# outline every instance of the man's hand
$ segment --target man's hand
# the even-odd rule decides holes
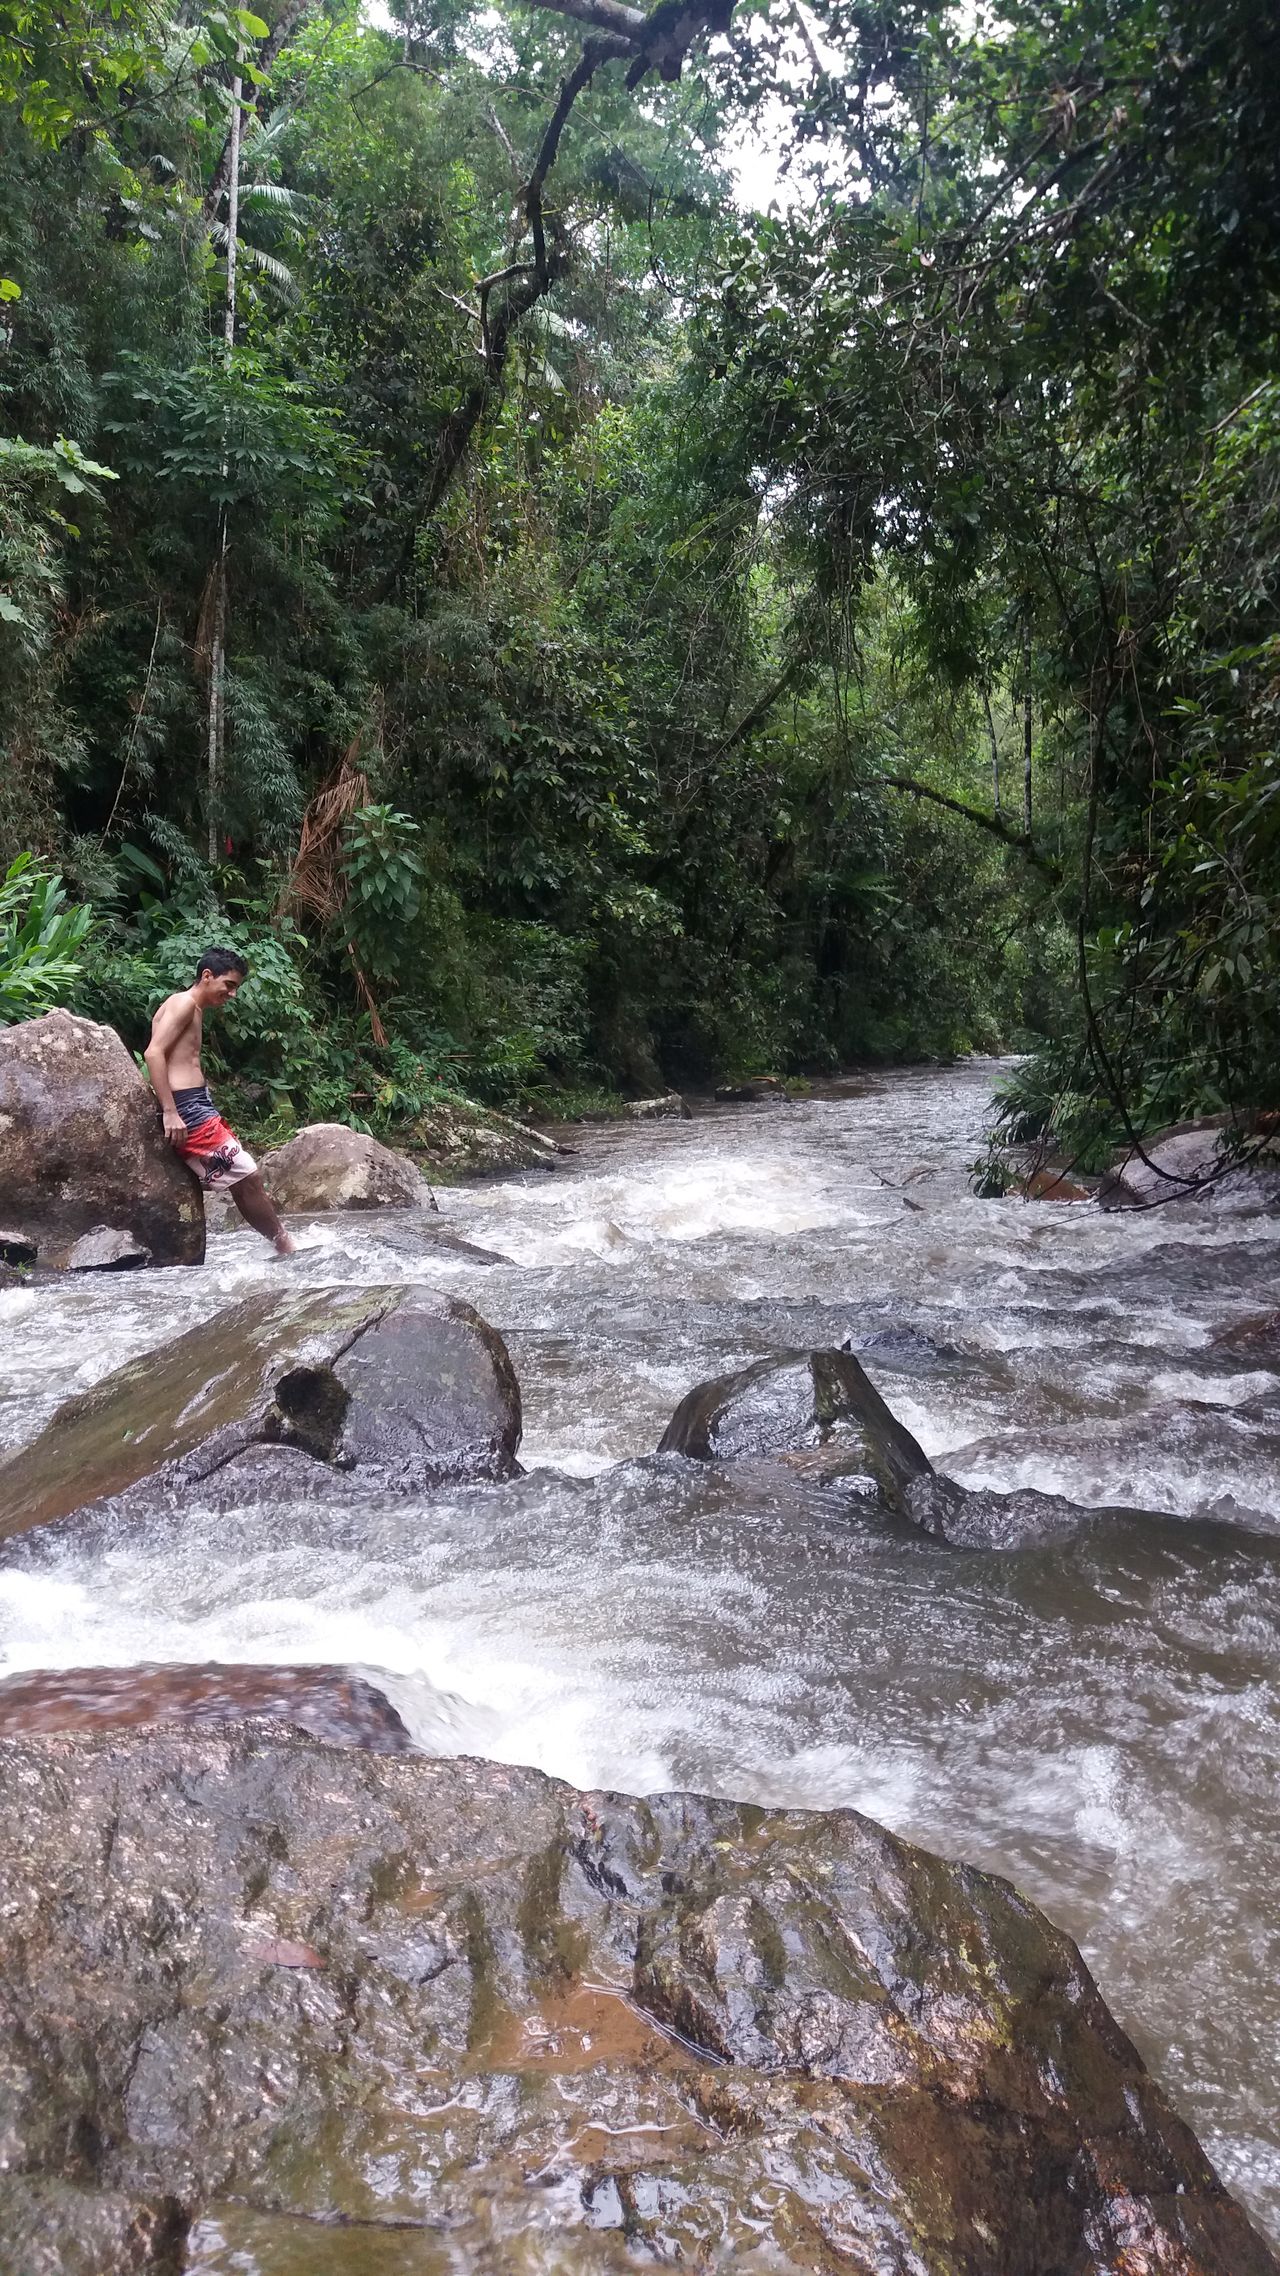
[[[177,1144],[182,1142],[187,1136],[186,1126],[180,1114],[175,1108],[163,1111],[163,1128],[165,1137],[172,1143]]]

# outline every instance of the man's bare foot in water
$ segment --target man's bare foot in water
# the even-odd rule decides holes
[[[292,1234],[282,1226],[273,1243],[276,1252],[279,1256],[284,1257],[296,1253],[298,1244]]]

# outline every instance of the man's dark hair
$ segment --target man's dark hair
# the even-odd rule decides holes
[[[242,955],[231,949],[214,947],[203,952],[199,958],[195,977],[197,985],[205,971],[215,977],[221,977],[236,971],[242,977],[247,976],[249,968],[247,961]]]

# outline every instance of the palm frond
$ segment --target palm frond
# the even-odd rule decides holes
[[[275,183],[248,182],[242,185],[240,193],[241,202],[251,201],[273,205],[290,212],[300,212],[312,202],[308,195]]]

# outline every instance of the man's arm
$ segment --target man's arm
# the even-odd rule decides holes
[[[185,1125],[175,1105],[168,1070],[168,1058],[191,1023],[193,1015],[191,1007],[179,998],[172,998],[160,1007],[153,1021],[151,1037],[144,1053],[144,1059],[152,1085],[162,1109],[164,1134],[172,1141],[180,1141],[185,1135]]]

